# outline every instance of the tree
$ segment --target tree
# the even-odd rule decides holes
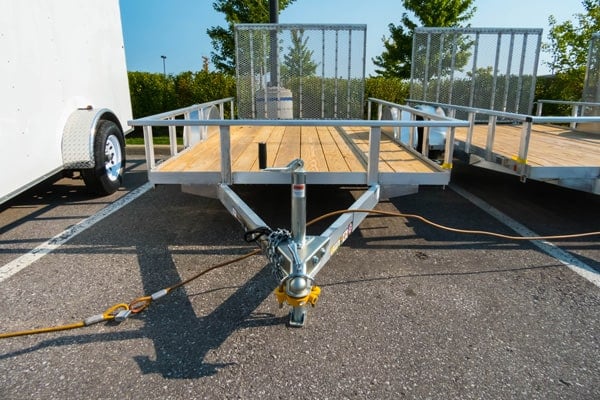
[[[550,30],[548,36],[551,42],[543,44],[543,50],[552,55],[552,60],[546,63],[554,73],[565,73],[579,70],[584,71],[586,65],[590,41],[593,33],[600,32],[600,6],[597,0],[583,0],[582,3],[586,12],[575,14],[573,20],[568,20],[562,23],[558,23],[556,18],[552,14],[549,18]]]
[[[374,65],[380,68],[375,70],[376,73],[386,77],[392,77],[409,78],[411,69],[412,43],[413,33],[419,22],[424,27],[458,27],[469,20],[474,14],[477,8],[473,6],[474,0],[402,0],[403,5],[406,10],[412,11],[417,18],[418,22],[411,21],[407,13],[402,13],[401,25],[389,24],[390,38],[383,37],[385,51],[381,55],[373,58]]]
[[[233,75],[235,74],[235,48],[234,25],[240,23],[268,23],[270,10],[269,5],[269,0],[214,0],[213,7],[216,11],[224,13],[228,27],[224,28],[219,26],[208,28],[207,33],[211,39],[212,46],[216,50],[211,53],[211,60],[216,68],[222,72]],[[280,12],[296,0],[278,0]]]
[[[294,77],[302,77],[311,76],[315,74],[318,65],[312,61],[312,58],[314,51],[308,49],[307,44],[309,38],[304,38],[304,30],[291,30],[291,38],[292,44],[289,48],[288,54],[285,53],[281,72],[283,76]]]
[[[541,79],[536,87],[536,97],[540,98],[576,101],[582,99],[590,41],[593,33],[600,32],[600,6],[597,0],[583,0],[584,13],[575,14],[572,19],[561,23],[553,16],[549,17],[550,30],[548,36],[550,42],[541,44],[543,51],[551,55],[551,61],[545,62],[554,74],[553,78]],[[545,113],[562,115],[571,112],[567,106],[556,106],[550,104],[544,107]]]

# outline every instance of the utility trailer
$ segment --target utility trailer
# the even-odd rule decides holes
[[[598,132],[600,103],[598,79],[600,55],[599,36],[595,34],[590,46],[584,97],[586,101],[574,102],[537,100],[537,114],[533,114],[536,75],[541,41],[541,29],[491,28],[416,28],[413,42],[413,60],[411,76],[411,99],[407,102],[413,106],[426,105],[443,109],[448,115],[469,121],[469,127],[455,130],[456,155],[472,165],[519,176],[522,181],[532,179],[600,195],[600,136]],[[570,116],[542,116],[542,106],[549,103],[567,104],[573,108]]]
[[[0,178],[0,204],[31,187],[64,171],[70,175],[79,170],[87,186],[97,194],[110,194],[119,188],[123,176],[125,159],[124,138],[126,123],[132,116],[122,35],[119,4],[117,0],[91,0],[87,1],[67,0],[54,1],[36,0],[26,1],[4,0],[0,20],[0,48],[3,59],[0,68],[0,132],[6,151],[0,165],[4,172]]]
[[[349,209],[369,210],[374,208],[382,196],[391,197],[415,192],[419,185],[445,185],[449,183],[453,144],[453,131],[458,127],[467,126],[467,122],[425,113],[419,110],[396,104],[403,111],[422,116],[424,120],[335,120],[181,119],[185,115],[202,115],[207,108],[226,105],[231,99],[196,106],[130,121],[131,126],[143,126],[149,182],[156,184],[179,184],[187,192],[209,197],[217,197],[233,216],[240,221],[248,235],[255,235],[280,280],[277,293],[280,303],[287,302],[291,307],[290,326],[303,326],[308,305],[315,304],[320,289],[314,284],[316,275],[343,242],[360,224],[367,214],[350,212],[341,216],[319,236],[306,236],[306,187],[311,184],[364,187],[364,192]],[[290,232],[279,229],[271,229],[235,192],[231,185],[255,185],[261,184],[291,184],[292,215]],[[446,142],[445,160],[441,166],[385,132],[394,128],[418,128],[445,127],[450,132]],[[157,163],[152,143],[152,127],[167,126],[171,131],[171,157]],[[175,144],[177,127],[183,127],[186,134],[199,127],[208,133],[205,138],[179,152]],[[266,143],[266,151],[261,150]]]
[[[457,129],[455,135],[457,156],[472,165],[518,176],[524,183],[528,178],[594,194],[600,194],[600,135],[576,130],[571,127],[577,124],[600,124],[600,117],[546,116],[534,116],[449,105],[437,104],[451,113],[461,111],[469,114],[470,127]],[[481,116],[485,116],[487,123],[474,123]]]
[[[279,285],[275,293],[280,304],[288,304],[291,308],[289,322],[291,326],[304,326],[308,307],[315,304],[321,290],[315,283],[317,274],[351,233],[356,229],[381,198],[413,193],[422,185],[445,185],[449,182],[453,151],[453,134],[456,127],[467,127],[467,122],[376,99],[368,99],[367,119],[363,119],[364,108],[355,106],[363,102],[365,26],[348,25],[295,25],[263,24],[237,26],[238,112],[243,118],[225,118],[227,106],[229,115],[234,116],[234,98],[229,98],[130,121],[130,125],[143,127],[149,180],[153,184],[179,184],[184,191],[218,199],[246,230],[246,237],[257,241],[277,277]],[[349,207],[351,211],[340,216],[319,236],[306,236],[306,201],[307,185],[353,186],[364,189],[362,195]],[[272,229],[235,193],[233,185],[264,185],[287,184],[291,186],[291,229]],[[295,69],[301,73],[292,77],[291,67],[278,69],[279,61],[272,62],[273,49],[268,44],[273,43],[303,43],[308,51],[322,54],[310,76],[301,75],[302,67]],[[425,144],[431,128],[444,128],[448,131],[444,161],[437,164],[413,148],[413,143],[403,144],[398,134],[402,128],[413,130],[424,127]],[[160,162],[156,160],[153,144],[153,127],[169,127],[171,156]],[[392,108],[412,115],[410,119],[382,119]],[[176,138],[182,134],[186,148],[178,153]],[[378,108],[377,119],[371,119],[371,106]],[[358,74],[353,68],[353,57],[358,58]],[[335,60],[329,60],[325,54],[335,54]],[[272,65],[278,72],[269,71]]]

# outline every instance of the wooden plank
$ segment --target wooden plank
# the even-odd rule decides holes
[[[367,164],[363,154],[355,145],[350,138],[348,138],[343,129],[335,127],[330,127],[329,130],[333,139],[335,142],[351,172],[365,172]]]
[[[328,167],[320,140],[317,129],[317,127],[310,126],[312,127],[301,127],[301,142],[300,155],[303,160],[305,165],[304,167],[306,171],[319,172],[329,172]]]
[[[317,132],[327,166],[327,170],[330,172],[351,172],[347,162],[331,134],[329,127],[317,127]]]
[[[274,160],[273,166],[278,167],[283,167],[287,165],[292,161],[300,157],[301,128],[297,126],[289,126],[285,128],[279,150]]]
[[[276,159],[279,152],[285,131],[285,127],[281,126],[275,126],[267,140],[267,167],[274,167],[275,165],[274,163]]]

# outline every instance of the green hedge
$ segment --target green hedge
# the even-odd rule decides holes
[[[131,96],[132,108],[134,118],[139,118],[195,104],[236,96],[235,78],[222,73],[201,71],[193,73],[188,71],[177,75],[164,76],[163,74],[142,72],[129,72],[128,76]],[[403,104],[409,93],[409,83],[397,78],[371,77],[366,79],[365,86],[365,98],[372,97]],[[346,95],[346,86],[338,90],[342,95]],[[309,92],[305,90],[305,96]]]
[[[197,72],[189,72],[165,76],[163,74],[142,72],[128,72],[133,118],[139,118],[192,105],[235,96],[235,78],[220,73],[203,71]],[[166,134],[166,129],[155,131],[157,135]],[[141,129],[136,129],[134,136],[141,136]]]
[[[228,97],[236,97],[236,84],[233,76],[215,72],[199,71],[201,72],[186,72],[176,75],[165,76],[158,73],[136,72],[128,72],[132,107],[134,119],[163,112],[191,105],[220,99]],[[536,99],[542,99],[579,100],[582,92],[581,84],[572,84],[583,80],[565,74],[552,77],[538,77],[536,88]],[[372,97],[400,104],[404,104],[409,95],[409,82],[398,78],[374,77],[368,77],[365,83],[365,99]],[[568,115],[569,111],[558,106],[546,105],[544,115],[559,114]],[[304,96],[308,95],[307,88],[311,86],[305,82]],[[346,87],[339,89],[343,96],[346,92]],[[478,89],[484,91],[487,86],[482,84]],[[157,129],[157,136],[166,132]],[[375,104],[371,115],[376,115]],[[142,133],[137,130],[137,135]],[[365,119],[367,114],[365,109]]]

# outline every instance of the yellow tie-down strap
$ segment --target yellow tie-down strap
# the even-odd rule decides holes
[[[527,159],[523,159],[518,156],[512,156],[512,160],[516,161],[517,163],[526,165],[527,163]]]
[[[284,302],[286,302],[293,307],[302,306],[309,304],[314,307],[315,306],[321,291],[320,287],[316,286],[313,286],[310,293],[306,296],[298,298],[289,296],[285,291],[283,285],[282,285],[275,289],[274,293],[280,306],[283,306]]]

